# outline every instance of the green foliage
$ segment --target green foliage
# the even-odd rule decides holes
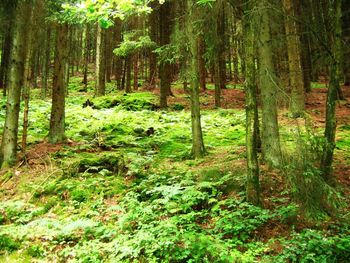
[[[2,234],[0,234],[0,255],[6,252],[11,252],[19,249],[21,245],[19,242],[6,235]]]
[[[281,254],[275,256],[270,260],[277,263],[288,262],[304,262],[302,263],[311,262],[347,262],[350,256],[350,242],[349,233],[333,236],[329,236],[325,233],[313,230],[307,230],[300,233],[296,233],[294,232],[289,240],[282,240],[282,245],[284,248]]]
[[[113,53],[117,56],[119,57],[126,58],[132,55],[137,52],[144,50],[154,49],[156,47],[156,43],[151,40],[149,36],[141,36],[137,37],[137,34],[135,37],[135,33],[124,34],[124,40],[120,45],[118,48],[114,49]]]

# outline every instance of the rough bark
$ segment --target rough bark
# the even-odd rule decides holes
[[[255,29],[256,25],[254,22],[254,16],[250,15],[245,15],[244,20],[245,57],[246,65],[245,75],[246,105],[246,140],[247,162],[247,172],[246,195],[248,201],[256,205],[260,205],[260,192],[259,175],[260,173],[257,153],[258,151],[258,140],[259,136],[258,125],[259,120],[258,116],[257,97],[256,74],[255,52],[256,48],[255,44],[256,42],[256,34]],[[250,9],[247,4],[246,8]]]
[[[170,94],[171,84],[171,64],[167,61],[162,60],[159,65],[160,90],[160,108],[167,108],[167,98]],[[170,2],[166,2],[161,5],[159,13],[160,27],[160,46],[166,45],[170,43],[171,25],[171,8],[172,6]]]
[[[271,38],[269,25],[271,22],[269,16],[270,8],[266,8],[270,6],[269,1],[265,0],[259,2],[258,6],[259,8],[260,21],[259,44],[258,50],[259,58],[259,82],[261,91],[262,103],[262,148],[265,161],[271,166],[276,167],[280,166],[282,162],[281,146],[280,145],[278,121],[277,102],[276,98],[277,94],[276,82],[274,80],[274,70],[272,54]]]
[[[68,59],[68,41],[67,37],[68,29],[68,25],[64,24],[57,25],[56,46],[54,62],[54,71],[52,93],[52,104],[50,122],[50,127],[48,137],[49,143],[61,143],[66,140],[65,131],[65,98],[66,92],[65,73],[67,64],[66,62]]]
[[[335,180],[332,174],[332,167],[335,144],[336,126],[337,126],[336,117],[336,110],[337,90],[340,89],[341,65],[341,54],[342,50],[341,37],[341,15],[342,17],[341,8],[341,0],[335,0],[333,6],[334,14],[330,14],[334,17],[333,23],[332,30],[328,30],[334,33],[329,37],[331,43],[329,43],[332,49],[332,61],[330,67],[330,80],[327,97],[326,110],[325,144],[321,166],[324,178],[326,182],[330,184],[334,184]]]
[[[23,84],[24,74],[24,65],[28,35],[27,28],[27,22],[30,16],[32,0],[26,0],[18,3],[16,9],[16,13],[13,31],[13,35],[9,68],[9,87],[7,100],[6,115],[2,140],[0,156],[0,163],[2,168],[12,167],[16,163],[17,155],[18,125],[20,106],[20,102],[21,88]]]
[[[198,58],[199,54],[198,50],[199,42],[199,38],[194,25],[193,21],[197,21],[199,12],[198,6],[194,5],[194,0],[187,0],[187,6],[189,14],[189,19],[186,26],[187,28],[187,36],[189,41],[190,47],[189,61],[190,65],[189,67],[190,75],[190,84],[191,106],[192,135],[192,154],[194,158],[199,158],[203,156],[205,152],[205,150],[201,125],[200,102],[199,99],[199,78],[198,69],[199,71]]]
[[[288,58],[289,74],[291,90],[291,100],[290,109],[293,117],[300,117],[304,115],[305,105],[305,97],[303,75],[301,57],[301,43],[297,25],[295,20],[296,18],[296,8],[294,5],[292,0],[282,0],[283,4],[285,16],[285,27],[287,43]]]

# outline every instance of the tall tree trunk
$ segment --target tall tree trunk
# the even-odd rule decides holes
[[[13,26],[13,36],[10,59],[9,70],[9,87],[7,100],[6,115],[2,138],[0,158],[0,163],[2,168],[12,167],[16,163],[17,155],[18,125],[20,106],[20,102],[21,88],[23,84],[24,74],[24,65],[28,35],[27,24],[30,16],[32,5],[32,0],[19,1],[16,8],[15,22]]]
[[[332,27],[327,30],[330,32],[332,32],[330,38],[329,36],[330,41],[329,45],[331,46],[332,50],[332,59],[330,67],[330,80],[327,97],[326,110],[325,144],[321,166],[323,172],[323,176],[326,182],[330,184],[334,184],[335,180],[332,174],[332,167],[335,144],[336,126],[337,126],[336,119],[336,110],[337,90],[340,89],[341,63],[341,54],[342,50],[341,37],[341,19],[342,15],[341,6],[341,0],[335,0],[333,4],[333,8],[330,9],[335,12],[330,12],[329,16],[334,19]]]
[[[3,90],[3,95],[6,96],[7,85],[8,67],[9,69],[10,59],[11,46],[12,38],[12,28],[11,23],[13,19],[11,19],[8,15],[7,17],[7,21],[5,22],[4,31],[4,37],[2,51],[1,55],[0,74],[0,86]],[[9,11],[10,13],[14,13],[10,10]]]
[[[160,108],[167,108],[167,98],[170,94],[171,84],[171,64],[167,61],[162,60],[159,65],[160,89]],[[159,19],[160,21],[159,26],[160,24],[160,45],[162,46],[166,45],[170,43],[171,25],[171,8],[172,6],[170,2],[166,2],[161,5],[159,13],[160,17]]]
[[[200,84],[200,90],[204,92],[205,90],[206,92],[206,74],[207,76],[205,61],[204,57],[205,53],[205,42],[202,36],[201,35],[199,42],[199,66]]]
[[[156,43],[159,43],[158,34],[159,36],[159,24],[160,26],[159,19],[160,18],[159,11],[160,7],[157,1],[152,1],[150,4],[151,8],[152,6],[152,11],[149,15],[149,19],[150,35],[151,40]],[[149,79],[148,79],[150,86],[154,86],[156,82],[157,74],[157,59],[156,54],[152,51],[154,50],[149,50]]]
[[[47,26],[45,40],[45,49],[42,73],[42,85],[41,96],[43,99],[46,98],[48,84],[48,80],[50,71],[51,53],[51,26],[49,23]]]
[[[305,96],[304,87],[302,66],[301,59],[301,45],[300,38],[297,25],[295,21],[296,17],[296,8],[293,3],[293,0],[282,0],[283,4],[285,16],[285,27],[287,43],[288,57],[289,71],[291,90],[291,102],[290,109],[293,117],[299,117],[304,115],[305,105]]]
[[[38,2],[34,2],[34,6],[31,10],[29,15],[29,19],[27,22],[30,26],[27,27],[27,32],[28,36],[27,39],[28,43],[26,49],[25,61],[24,66],[24,81],[22,94],[24,103],[23,118],[23,123],[22,140],[21,144],[22,148],[21,151],[24,156],[26,152],[27,136],[29,119],[29,108],[30,92],[30,88],[32,81],[33,74],[31,73],[36,69],[32,66],[35,59],[37,46],[35,45],[38,37],[37,34],[37,28],[35,25],[37,21],[33,16],[33,11],[35,13],[42,10],[39,9]]]
[[[348,11],[343,13],[343,23],[342,34],[343,38],[344,54],[343,58],[344,64],[343,69],[344,67],[344,85],[349,86],[350,86],[350,12]],[[343,1],[342,11],[343,10],[350,10],[350,1]]]
[[[53,87],[52,90],[52,104],[50,122],[50,127],[48,137],[49,143],[60,143],[64,142],[66,138],[65,133],[65,98],[66,92],[65,73],[65,69],[67,65],[66,61],[68,60],[68,41],[67,37],[68,31],[68,24],[57,24],[56,47],[54,65]]]
[[[129,57],[125,59],[125,72],[124,72],[126,80],[125,81],[125,91],[126,93],[130,93],[132,92],[131,87],[131,75],[132,61],[131,57]]]
[[[84,90],[87,91],[88,79],[88,71],[89,61],[90,45],[90,36],[89,31],[90,33],[90,28],[88,24],[87,24],[85,28],[85,36],[84,47],[84,58],[83,79],[82,83],[84,84]]]
[[[106,55],[105,53],[106,73],[106,80],[109,84],[111,82],[112,68],[112,60],[114,55],[113,52],[112,37],[113,33],[111,29],[106,30],[105,39],[106,45],[105,43],[106,49],[105,48]]]
[[[191,106],[192,135],[192,154],[194,158],[199,158],[203,156],[205,152],[205,150],[201,125],[200,102],[199,99],[199,73],[198,75],[199,67],[198,63],[199,59],[199,54],[198,50],[199,46],[199,38],[196,31],[194,27],[194,21],[198,20],[199,13],[198,6],[194,4],[194,0],[187,0],[187,5],[189,16],[186,27],[187,27],[187,35],[190,46],[190,52],[189,56],[190,68],[189,67],[190,75],[190,84]]]
[[[270,7],[269,1],[265,0],[259,2],[260,25],[259,40],[260,45],[258,49],[259,57],[259,78],[262,100],[262,148],[265,161],[271,166],[277,167],[282,164],[282,156],[279,136],[278,117],[276,95],[277,97],[277,91],[274,79],[274,70],[272,54],[271,38],[269,24],[272,22],[269,17]]]
[[[133,63],[133,74],[134,72],[133,76],[134,80],[133,78],[133,88],[135,91],[138,90],[138,85],[139,69],[139,65],[138,67],[139,59],[139,55],[137,52],[134,56]]]
[[[246,66],[245,75],[246,105],[246,140],[247,162],[247,174],[246,193],[248,201],[256,205],[260,205],[260,192],[259,175],[260,173],[257,153],[258,151],[258,142],[259,138],[258,123],[259,123],[257,101],[256,70],[255,56],[256,50],[256,34],[255,30],[256,26],[254,15],[246,15],[243,20],[244,24],[245,55]],[[246,9],[250,10],[247,3]],[[250,6],[254,6],[252,3]]]
[[[97,27],[96,54],[96,87],[95,92],[96,96],[101,96],[105,95],[105,72],[106,68],[105,53],[105,31],[99,24]]]

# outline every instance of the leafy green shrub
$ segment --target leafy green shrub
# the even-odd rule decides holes
[[[87,201],[90,195],[91,194],[87,191],[86,190],[77,188],[78,189],[74,189],[71,193],[71,199],[80,203],[83,202]]]
[[[28,255],[30,255],[32,257],[36,258],[40,258],[44,256],[45,254],[45,250],[39,245],[32,245],[28,247],[26,251]]]
[[[311,230],[307,230],[300,233],[293,233],[291,240],[283,240],[282,243],[283,249],[282,253],[273,257],[273,262],[279,263],[286,262],[348,262],[350,255],[350,241],[349,232],[347,235],[331,236],[327,236],[327,233]]]
[[[6,235],[2,234],[0,234],[0,254],[2,254],[6,252],[11,252],[19,249],[21,244],[17,241]]]
[[[264,224],[274,216],[268,211],[241,201],[232,199],[227,199],[219,202],[212,210],[213,218],[215,221],[214,233],[219,234],[222,239],[230,239],[232,243],[236,244],[241,245],[250,238],[256,229]]]

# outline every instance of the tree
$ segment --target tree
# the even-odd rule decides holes
[[[57,33],[56,34],[56,40],[55,44],[56,46],[54,62],[54,71],[52,91],[52,104],[50,122],[50,126],[49,130],[48,139],[50,143],[61,143],[66,140],[65,131],[65,106],[66,84],[65,78],[66,62],[68,58],[68,41],[67,36],[68,30],[68,26],[65,22],[64,24],[58,23],[56,26]]]
[[[276,97],[277,95],[277,90],[274,72],[274,69],[272,57],[272,53],[270,29],[270,23],[274,23],[270,19],[271,4],[269,0],[259,1],[258,7],[260,19],[259,23],[260,25],[258,36],[259,40],[258,55],[259,53],[259,83],[261,91],[262,103],[262,148],[265,161],[270,165],[276,167],[280,166],[282,163],[282,156],[279,135],[277,103]]]
[[[247,162],[247,177],[246,190],[247,200],[252,203],[257,205],[260,204],[259,166],[257,153],[259,132],[258,127],[259,118],[258,117],[257,96],[256,73],[256,31],[257,26],[255,23],[256,10],[251,9],[254,3],[245,5],[245,15],[243,20],[244,24],[245,56],[246,63],[245,78],[246,104],[246,140]]]
[[[190,85],[191,107],[192,133],[192,154],[194,158],[199,158],[203,156],[205,152],[205,150],[201,125],[200,104],[199,97],[199,65],[198,63],[199,59],[199,55],[198,48],[199,50],[200,40],[198,30],[195,26],[199,18],[200,11],[198,6],[194,0],[187,0],[187,6],[188,18],[186,26],[187,28],[187,36],[189,43],[189,65]]]
[[[0,158],[1,167],[4,168],[11,167],[16,163],[17,155],[18,125],[20,106],[20,101],[21,89],[24,79],[24,64],[28,39],[28,32],[27,28],[32,6],[32,0],[24,0],[17,3],[14,23],[11,53],[10,57],[8,87],[9,85],[6,110],[6,116],[2,140]]]
[[[301,43],[298,28],[296,21],[296,12],[295,1],[291,0],[282,0],[283,4],[285,16],[285,27],[287,43],[288,56],[289,74],[291,90],[291,106],[290,104],[291,112],[293,117],[300,117],[304,115],[305,105],[305,95],[303,77],[302,62]]]
[[[105,44],[106,34],[105,29],[102,28],[101,25],[97,25],[96,56],[96,87],[95,92],[96,96],[101,96],[105,95],[106,70],[106,63],[105,58],[106,58],[105,54],[106,50],[106,42]]]
[[[334,184],[334,178],[332,175],[332,167],[335,144],[336,126],[337,126],[336,119],[336,108],[337,92],[340,88],[341,68],[342,47],[341,40],[342,31],[341,26],[341,19],[342,15],[341,6],[341,0],[336,0],[329,6],[329,18],[332,18],[333,23],[325,27],[330,35],[328,38],[331,49],[330,55],[331,57],[330,70],[330,81],[327,95],[326,112],[325,142],[321,166],[325,181],[330,184]]]

